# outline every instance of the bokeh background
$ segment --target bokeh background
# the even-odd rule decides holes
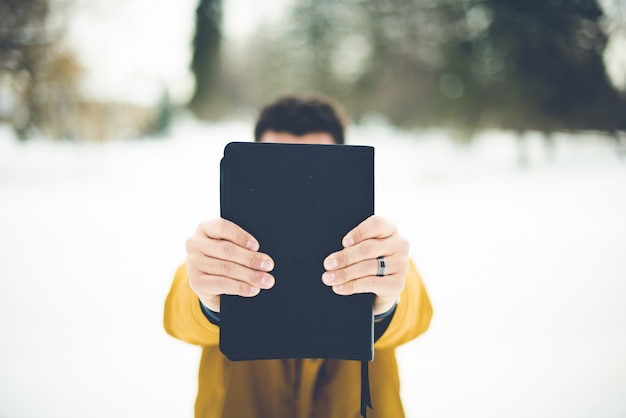
[[[436,312],[426,335],[398,349],[407,417],[626,417],[626,167],[626,4],[621,0],[355,0],[351,1],[135,0],[0,0],[0,417],[192,417],[199,349],[168,337],[161,327],[163,302],[176,267],[185,260],[184,242],[200,221],[219,215],[219,163],[225,143],[250,140],[257,107],[282,92],[322,92],[343,103],[351,120],[347,143],[376,146],[376,212],[391,219],[411,242],[411,254],[423,276]]]

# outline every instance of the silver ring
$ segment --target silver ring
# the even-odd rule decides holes
[[[378,271],[376,275],[379,277],[381,277],[385,275],[386,269],[386,263],[384,257],[380,256],[378,258],[377,256],[378,266]]]

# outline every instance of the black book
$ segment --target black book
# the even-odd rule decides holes
[[[276,266],[271,273],[276,278],[275,286],[251,298],[225,295],[221,296],[220,331],[220,349],[230,360],[250,360],[288,358],[326,358],[367,361],[373,360],[373,294],[342,296],[336,294],[322,282],[323,260],[330,254],[343,248],[341,242],[345,234],[374,213],[374,148],[364,146],[256,143],[234,142],[226,146],[221,164],[221,216],[237,224],[252,234],[260,242],[260,250],[273,258]]]

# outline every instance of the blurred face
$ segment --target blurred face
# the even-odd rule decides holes
[[[325,132],[309,133],[301,136],[297,136],[289,133],[283,132],[267,131],[262,134],[259,142],[284,143],[316,144],[335,144],[334,138],[329,133]]]

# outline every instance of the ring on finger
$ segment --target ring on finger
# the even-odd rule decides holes
[[[377,256],[378,267],[378,271],[376,275],[376,276],[381,277],[385,276],[386,270],[386,262],[383,256],[379,256],[378,258]]]

